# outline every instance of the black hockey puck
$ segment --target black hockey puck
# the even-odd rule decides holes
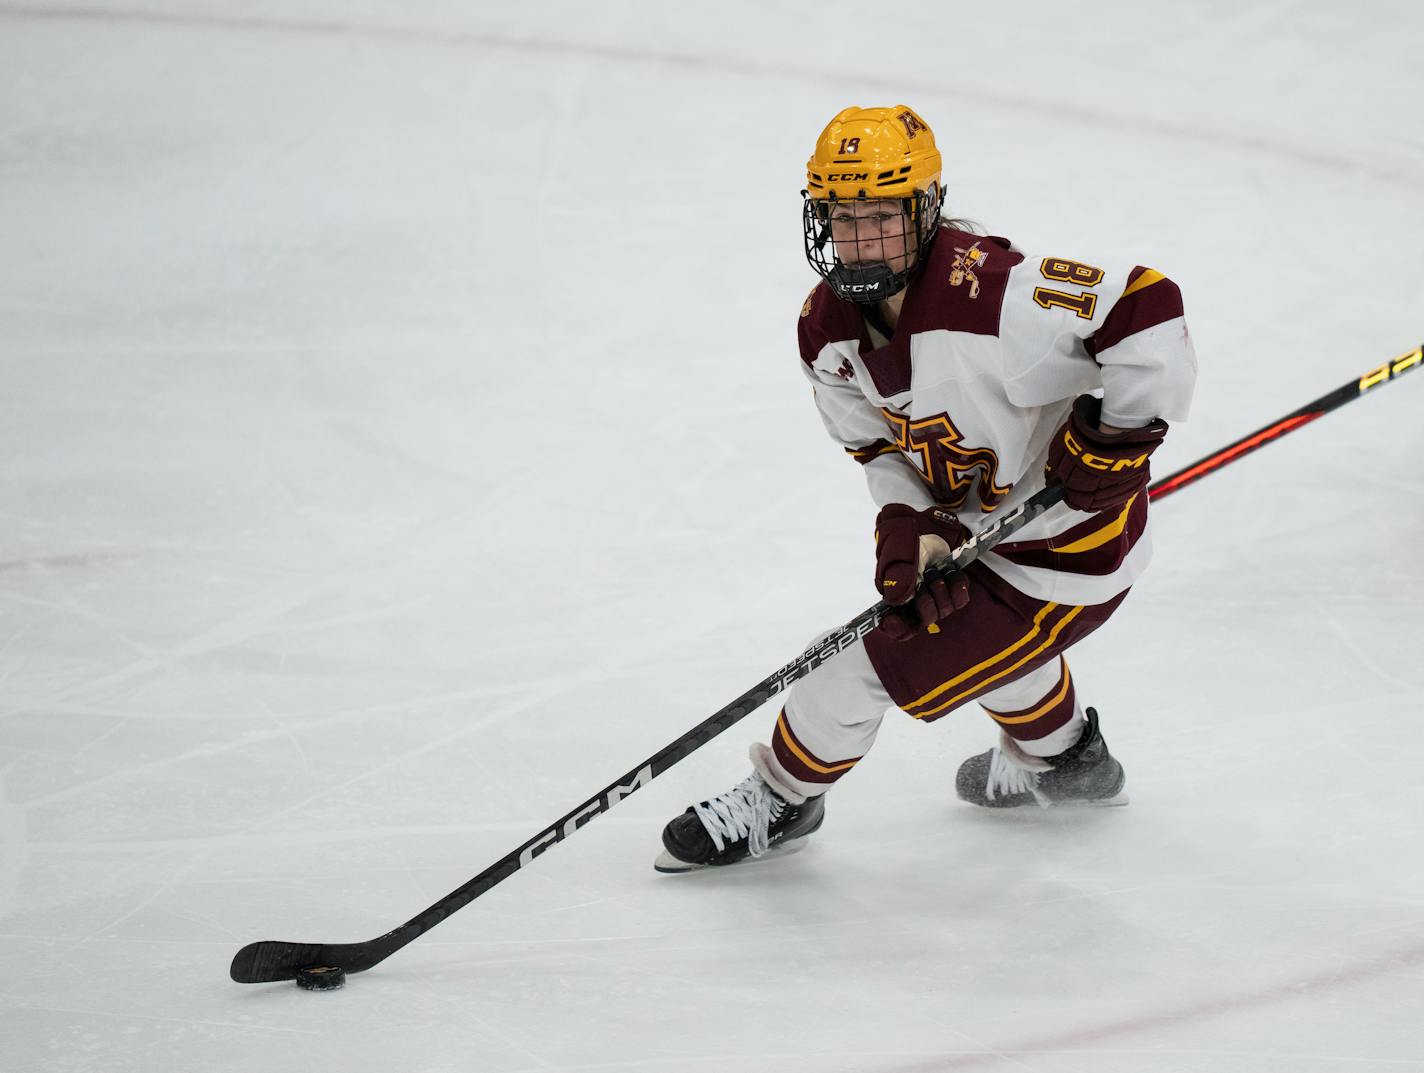
[[[307,990],[320,991],[340,989],[344,984],[345,972],[341,967],[327,966],[314,966],[300,969],[295,974],[295,981],[298,987]]]

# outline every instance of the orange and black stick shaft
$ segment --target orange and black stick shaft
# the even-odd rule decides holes
[[[1424,363],[1424,345],[1372,370],[1358,378],[1178,471],[1153,483],[1149,488],[1149,497],[1154,500],[1178,490],[1231,463],[1243,456],[1289,433],[1383,384],[1391,381]]]

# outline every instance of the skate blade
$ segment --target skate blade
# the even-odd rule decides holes
[[[961,802],[979,809],[1004,813],[1026,811],[1026,812],[1071,810],[1127,806],[1131,801],[1125,791],[1111,797],[1099,799],[1077,799],[1051,802],[1044,804],[1028,801],[1012,805],[982,804],[960,798]]]
[[[656,871],[665,874],[681,874],[698,871],[735,869],[748,865],[760,864],[775,859],[795,854],[805,848],[807,840],[803,837],[773,847],[760,857],[746,857],[730,864],[713,865],[709,864],[694,864],[683,861],[673,856],[664,849],[654,861],[653,866]]]
[[[1100,805],[1107,806],[1124,806],[1130,804],[1130,797],[1125,793],[1120,793],[1113,797],[1099,802]]]
[[[1126,793],[1120,793],[1110,798],[1083,800],[1063,802],[1057,802],[1050,806],[1051,809],[1068,808],[1092,808],[1126,806],[1131,801]]]

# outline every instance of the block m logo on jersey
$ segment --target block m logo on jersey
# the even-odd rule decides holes
[[[977,490],[981,511],[992,511],[1012,489],[1012,485],[1001,486],[998,482],[998,457],[991,448],[970,449],[961,446],[962,437],[946,413],[915,420],[882,407],[882,413],[890,426],[896,446],[916,467],[921,476],[931,487],[938,502],[952,509],[963,506],[972,490]]]

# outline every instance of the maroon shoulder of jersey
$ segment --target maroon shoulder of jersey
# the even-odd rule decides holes
[[[815,287],[802,306],[798,332],[802,361],[811,366],[828,342],[856,340],[879,393],[890,396],[908,388],[910,380],[909,338],[920,331],[943,330],[997,336],[1009,271],[1024,260],[1003,237],[977,235],[944,227],[937,234],[924,267],[911,279],[894,336],[888,346],[874,351],[861,311],[852,303],[839,298],[824,280]]]
[[[809,294],[802,307],[798,324],[798,339],[801,359],[809,368],[828,343],[852,340],[857,340],[862,351],[870,345],[862,316],[853,304],[838,298],[827,282],[821,281]]]
[[[1085,343],[1087,351],[1095,357],[1132,335],[1185,315],[1181,292],[1173,281],[1155,270],[1138,266],[1129,274],[1124,291],[1110,310],[1102,325]]]
[[[996,236],[984,236],[945,227],[940,230],[931,249],[929,259],[907,298],[900,322],[913,332],[944,330],[984,335],[997,335],[1010,270],[1023,261],[1023,256],[1012,249],[1008,239]]]
[[[1010,269],[1022,262],[1022,255],[1011,250],[1009,240],[943,228],[936,237],[924,268],[915,274],[908,287],[894,335],[887,346],[869,352],[862,346],[864,364],[880,394],[888,398],[910,388],[912,375],[910,340],[916,333],[943,330],[994,336],[999,332],[1000,317]]]

